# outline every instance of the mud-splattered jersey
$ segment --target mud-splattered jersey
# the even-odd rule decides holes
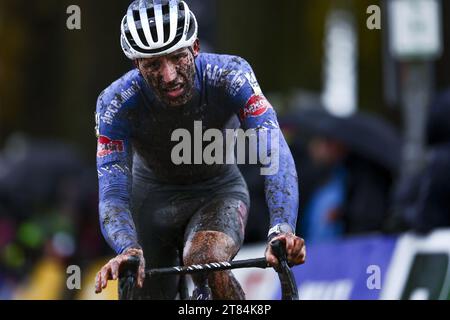
[[[252,128],[260,131],[269,130],[279,132],[279,142],[269,146],[268,154],[279,154],[278,172],[265,176],[265,190],[271,225],[287,223],[295,230],[298,208],[298,181],[294,162],[290,151],[279,129],[275,110],[264,96],[249,64],[242,58],[235,56],[211,54],[200,54],[196,59],[195,92],[193,98],[187,105],[180,107],[167,107],[161,103],[140,73],[135,69],[127,73],[102,92],[97,101],[96,117],[97,147],[97,166],[99,181],[99,210],[102,233],[110,245],[118,254],[131,247],[139,247],[135,229],[130,210],[132,167],[133,156],[138,157],[150,170],[159,182],[173,185],[200,183],[221,174],[226,164],[207,164],[194,158],[202,155],[195,143],[199,130],[218,129],[223,132],[240,127],[245,130]],[[173,160],[173,149],[180,142],[172,137],[175,129],[183,129],[190,133],[192,138],[192,161],[176,165]],[[203,142],[201,148],[208,144]]]

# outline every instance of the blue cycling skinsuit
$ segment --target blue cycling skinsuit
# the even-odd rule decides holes
[[[201,230],[219,231],[228,235],[240,246],[243,241],[248,209],[250,204],[247,186],[236,164],[174,164],[171,157],[173,148],[180,142],[171,140],[173,131],[182,127],[194,135],[194,122],[201,121],[203,131],[213,128],[223,132],[227,129],[279,130],[276,112],[264,96],[249,64],[242,58],[235,56],[200,53],[195,60],[195,92],[191,101],[184,106],[170,108],[161,103],[137,69],[132,70],[113,83],[101,93],[98,99],[96,112],[97,154],[97,167],[99,182],[99,213],[102,232],[109,245],[119,254],[130,248],[142,248],[148,267],[167,267],[179,264],[179,252],[191,233]],[[274,174],[265,176],[265,190],[271,225],[288,224],[295,231],[298,208],[298,180],[293,157],[280,131],[278,143],[270,146],[268,152],[273,154],[276,147],[279,158],[279,170]],[[176,294],[176,279],[158,279],[152,284],[147,296],[155,298],[173,298]]]

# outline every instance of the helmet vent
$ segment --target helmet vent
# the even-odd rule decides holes
[[[181,48],[191,46],[197,37],[198,27],[194,14],[190,10],[187,4],[181,0],[136,0],[130,6],[128,11],[130,15],[124,17],[122,21],[122,48],[127,57],[131,59],[138,57],[150,57],[162,54],[167,54]],[[141,19],[144,17],[149,20],[144,24]],[[142,25],[146,25],[150,28],[145,30]],[[156,8],[161,8],[160,12],[156,11]],[[142,9],[147,10],[141,15]],[[174,5],[173,10],[169,9]],[[158,13],[158,17],[154,16]],[[127,23],[130,22],[130,27]]]

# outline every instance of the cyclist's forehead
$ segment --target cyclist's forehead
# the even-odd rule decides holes
[[[145,58],[141,58],[141,61],[144,63],[150,63],[161,60],[168,59],[169,59],[181,53],[188,52],[189,52],[189,49],[187,48],[181,48],[169,54],[162,55],[157,57]]]

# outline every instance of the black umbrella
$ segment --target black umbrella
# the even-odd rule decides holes
[[[59,196],[61,189],[67,181],[81,178],[83,172],[84,164],[76,149],[68,145],[58,141],[41,140],[23,136],[17,136],[9,139],[5,150],[0,150],[0,197],[7,199],[15,207],[25,207],[34,203],[39,202],[53,201],[55,197]]]
[[[336,117],[321,109],[311,109],[298,111],[285,117],[282,123],[296,128],[300,134],[315,135],[331,138],[341,142],[349,148],[350,152],[375,163],[392,172],[397,172],[400,164],[402,143],[399,134],[395,128],[383,120],[376,116],[363,113],[359,113],[346,118]]]

